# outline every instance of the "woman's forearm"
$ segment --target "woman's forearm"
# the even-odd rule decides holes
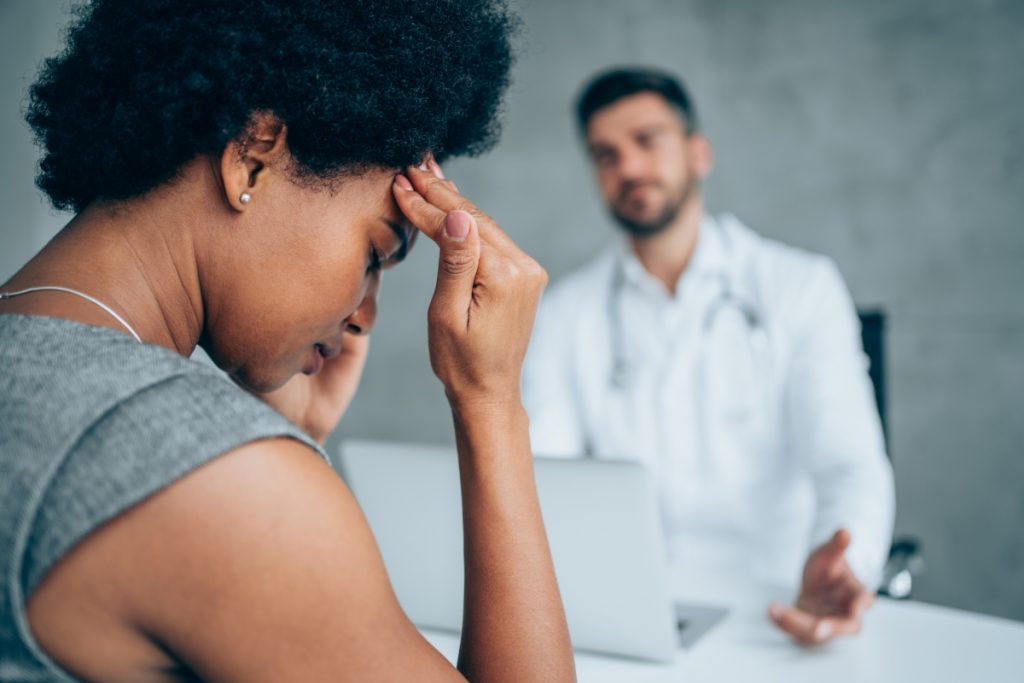
[[[462,483],[465,565],[465,608],[458,668],[471,681],[575,681],[572,650],[536,492],[528,431],[528,418],[518,399],[507,403],[468,407],[452,403]]]

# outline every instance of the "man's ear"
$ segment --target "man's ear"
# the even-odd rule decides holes
[[[690,142],[694,167],[693,170],[702,181],[709,176],[714,166],[714,155],[710,142],[707,137],[700,133],[693,133],[690,138]]]
[[[229,142],[222,153],[220,160],[220,174],[226,202],[234,209],[240,212],[253,202],[259,201],[261,191],[265,191],[269,181],[269,170],[272,166],[278,169],[283,167],[287,156],[286,127],[280,119],[270,113],[258,112],[252,115],[248,125],[240,138]]]

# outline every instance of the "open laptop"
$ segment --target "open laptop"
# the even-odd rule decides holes
[[[673,606],[654,493],[649,475],[642,465],[629,462],[535,458],[537,488],[573,643],[576,649],[658,661],[672,660],[677,647],[691,644],[726,612],[694,606]],[[341,443],[340,464],[343,476],[362,507],[377,540],[400,604],[417,626],[457,631],[461,629],[463,594],[463,560],[461,502],[457,457],[454,448],[352,440]]]

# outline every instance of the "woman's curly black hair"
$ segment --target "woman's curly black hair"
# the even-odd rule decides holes
[[[452,155],[476,155],[492,147],[498,135],[497,117],[513,60],[511,38],[518,24],[502,0],[139,0],[95,0],[76,9],[64,52],[46,61],[32,90],[26,117],[43,151],[36,182],[57,208],[80,211],[94,201],[129,199],[171,179],[184,164],[205,153],[220,153],[229,141],[242,138],[254,112],[271,112],[288,126],[288,144],[298,176],[328,181],[355,170],[377,167],[398,168],[421,161],[429,149],[440,161]]]

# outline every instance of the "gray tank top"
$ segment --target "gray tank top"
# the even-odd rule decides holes
[[[293,437],[326,456],[304,433],[265,404],[235,386],[217,370],[161,347],[143,344],[118,331],[47,317],[0,313],[0,566],[4,582],[0,597],[0,682],[75,681],[47,656],[31,636],[24,602],[46,573],[70,549],[99,526],[203,464],[247,442],[274,437]]]

